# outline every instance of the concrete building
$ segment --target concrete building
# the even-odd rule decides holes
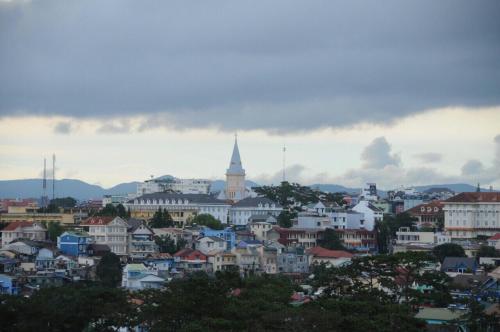
[[[229,210],[229,219],[231,224],[236,225],[247,225],[247,224],[252,216],[255,220],[256,215],[268,216],[272,216],[276,218],[281,213],[282,209],[281,205],[265,197],[247,197],[233,204]]]
[[[412,231],[407,227],[401,227],[396,233],[396,244],[400,245],[405,244],[431,244],[438,245],[451,242],[451,237],[441,233],[428,232]]]
[[[439,223],[444,221],[444,211],[443,213],[444,202],[435,200],[430,202],[421,204],[414,207],[406,211],[410,216],[417,218],[416,225],[419,228],[425,227],[428,228],[434,228],[438,227]]]
[[[124,268],[122,274],[122,287],[131,290],[139,290],[151,288],[154,289],[159,289],[163,287],[165,283],[165,279],[157,276],[155,271],[151,270],[143,264],[127,264]]]
[[[1,243],[2,247],[10,243],[15,240],[20,238],[34,240],[36,241],[45,240],[47,231],[40,223],[36,222],[31,222],[19,221],[9,223],[0,233],[2,234]]]
[[[57,246],[60,251],[64,254],[69,255],[76,257],[88,254],[88,246],[91,242],[91,238],[86,232],[70,231],[66,231],[57,238]]]
[[[144,222],[140,220],[131,219],[127,221],[128,227],[127,231],[128,235],[128,253],[129,257],[135,260],[143,260],[149,257],[154,255],[158,250],[157,246],[154,240],[154,233],[152,229],[147,226]]]
[[[26,212],[13,212],[11,213],[0,213],[0,222],[6,223],[17,222],[26,222],[39,223],[46,222],[44,223],[58,222],[62,224],[74,224],[74,213],[48,213]]]
[[[186,226],[198,214],[209,214],[223,223],[227,223],[230,204],[225,201],[218,199],[213,196],[206,194],[189,194],[167,193],[154,193],[143,195],[127,202],[125,207],[131,210],[131,216],[135,218],[148,220],[152,218],[154,214],[159,208],[167,210],[172,217],[177,226]]]
[[[500,231],[500,192],[464,192],[444,201],[445,232],[453,238],[474,238],[479,235],[492,236]]]
[[[107,245],[114,254],[124,256],[128,254],[128,237],[127,233],[128,225],[121,217],[90,217],[82,225],[83,227],[88,229],[88,233],[94,244],[103,245]]]
[[[353,207],[352,210],[364,214],[364,229],[371,231],[373,230],[377,222],[382,221],[383,217],[383,211],[376,207],[367,200],[363,200]]]

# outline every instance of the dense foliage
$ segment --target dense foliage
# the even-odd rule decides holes
[[[395,216],[389,215],[384,215],[383,220],[375,225],[375,229],[377,232],[377,237],[379,252],[382,253],[387,253],[389,250],[389,244],[391,240],[395,237],[397,231],[402,227],[409,227],[411,228],[416,219],[407,213],[400,213]]]
[[[279,226],[284,228],[288,228],[292,227],[293,223],[293,221],[292,220],[297,217],[297,212],[293,211],[283,210],[278,216],[277,221]]]
[[[183,239],[178,239],[177,242],[169,236],[167,235],[163,235],[159,236],[155,236],[154,238],[155,242],[158,247],[160,253],[166,253],[173,254],[182,249],[186,246],[187,242]]]
[[[211,215],[209,214],[200,214],[196,216],[192,219],[192,223],[201,226],[206,226],[212,229],[216,230],[220,230],[224,229],[225,226],[217,219]]]
[[[433,253],[440,262],[444,261],[445,257],[466,257],[465,251],[464,251],[463,247],[457,244],[453,243],[447,243],[436,246],[433,250]]]
[[[342,243],[338,234],[336,231],[330,228],[326,228],[323,234],[323,238],[322,240],[318,240],[318,243],[321,247],[332,250],[346,250],[346,249]]]
[[[500,257],[500,250],[496,249],[495,247],[484,245],[482,245],[479,249],[477,253],[476,252],[476,257],[480,258],[481,257]]]
[[[106,204],[106,205],[103,209],[96,213],[96,215],[101,216],[119,217],[125,219],[130,218],[130,211],[127,211],[123,205],[119,203],[116,207],[112,204]]]
[[[149,222],[149,226],[152,228],[162,228],[175,226],[172,218],[168,211],[164,209],[159,208],[155,213],[152,218]]]
[[[115,287],[119,285],[121,281],[122,275],[122,271],[120,259],[116,254],[110,252],[103,255],[96,268],[96,274],[98,279],[104,286],[109,287]]]

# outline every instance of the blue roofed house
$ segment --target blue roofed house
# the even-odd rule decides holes
[[[90,237],[87,233],[83,232],[75,232],[65,232],[57,238],[57,246],[60,251],[64,254],[77,257],[80,256],[84,256],[88,254],[88,245],[92,242]]]
[[[225,229],[221,230],[215,230],[208,227],[204,226],[200,232],[200,236],[211,237],[217,237],[223,239],[226,243],[226,250],[230,250],[236,246],[236,234],[232,228],[230,227],[226,227]]]
[[[12,276],[4,274],[0,274],[0,294],[18,295],[20,292],[20,288],[18,284],[16,276]]]
[[[475,258],[463,257],[445,257],[445,258],[441,266],[441,271],[447,273],[455,274],[459,274],[468,273],[475,274],[479,266]]]

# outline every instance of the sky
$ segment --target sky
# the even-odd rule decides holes
[[[282,180],[283,146],[287,148],[285,163],[287,180],[305,184],[332,183],[355,187],[374,181],[383,189],[414,185],[462,182],[500,188],[500,1],[293,1],[144,1],[0,0],[0,179],[36,178],[42,174],[43,158],[57,154],[56,178],[76,178],[106,187],[166,174],[190,178],[224,179],[236,132],[243,164],[249,179],[265,184],[275,184]]]

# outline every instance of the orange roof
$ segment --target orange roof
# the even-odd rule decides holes
[[[2,231],[13,231],[20,227],[30,227],[34,224],[32,222],[22,221],[15,221],[17,222],[12,222],[7,225]]]
[[[91,217],[86,220],[85,221],[82,225],[106,225],[110,223],[111,221],[115,219],[115,217],[103,216],[104,217],[98,216],[100,217]]]
[[[426,203],[421,204],[414,207],[406,211],[407,212],[413,215],[433,215],[437,214],[441,212],[443,207],[444,207],[443,201],[441,201],[435,200],[437,201],[433,201]],[[438,212],[434,211],[434,207],[438,207]],[[422,208],[424,208],[424,211],[422,211]],[[428,211],[428,208],[430,208],[430,211]]]
[[[337,258],[352,258],[353,256],[354,255],[346,251],[340,250],[331,250],[317,246],[312,248],[307,251],[307,253],[316,257]]]
[[[500,203],[500,192],[463,192],[446,200],[445,202],[456,202],[463,203],[461,202],[476,203],[481,202]]]

